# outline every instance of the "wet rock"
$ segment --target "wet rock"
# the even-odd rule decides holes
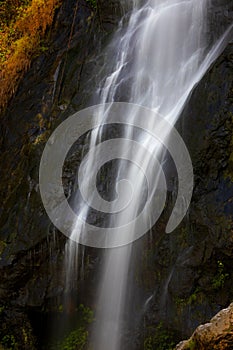
[[[98,0],[97,3],[97,7],[99,16],[103,29],[107,31],[111,31],[115,27],[118,22],[119,17],[123,14],[123,9],[121,5],[121,2],[117,0],[112,0],[107,2],[104,0]]]
[[[1,276],[0,287],[1,304],[7,305],[7,322],[3,313],[0,316],[2,325],[7,324],[8,334],[0,328],[0,344],[10,339],[15,339],[23,349],[33,349],[34,344],[27,347],[18,335],[22,323],[21,319],[26,319],[30,327],[30,322],[27,317],[28,310],[50,310],[58,307],[64,288],[65,275],[64,268],[64,249],[66,238],[54,229],[44,210],[39,191],[38,178],[40,159],[46,142],[52,130],[66,117],[86,104],[92,92],[93,81],[90,82],[95,64],[95,58],[101,46],[101,41],[107,35],[101,26],[97,15],[89,4],[84,0],[78,2],[77,12],[75,12],[77,0],[63,1],[55,17],[53,25],[47,36],[47,44],[50,49],[33,61],[29,70],[19,86],[18,90],[1,117],[1,125],[0,142],[1,146],[0,165],[1,172],[0,181],[1,204],[0,217],[0,272]],[[91,265],[94,270],[95,264],[88,256],[87,271]],[[76,172],[72,169],[68,174],[68,178]],[[64,183],[66,192],[70,183]],[[14,317],[15,313],[20,316]],[[74,24],[71,32],[72,23]]]
[[[233,89],[233,47],[230,43],[223,53],[195,89],[177,125],[190,153],[193,164],[195,187],[187,219],[168,237],[159,233],[168,220],[170,213],[169,208],[154,229],[154,237],[152,245],[149,249],[145,248],[142,273],[140,281],[149,294],[155,293],[146,316],[146,328],[158,323],[162,320],[167,326],[179,330],[181,337],[188,337],[200,323],[205,322],[222,308],[227,306],[233,299],[232,287],[233,242],[232,229],[233,215],[233,192],[231,159],[233,130],[232,123],[233,111],[232,107]]]

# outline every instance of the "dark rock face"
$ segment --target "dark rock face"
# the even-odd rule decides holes
[[[196,88],[177,125],[189,150],[193,164],[195,181],[194,194],[187,218],[171,235],[159,236],[160,227],[157,228],[157,239],[149,251],[145,251],[146,259],[146,266],[143,272],[142,280],[147,275],[148,281],[143,280],[143,284],[148,286],[148,295],[153,295],[147,315],[149,325],[163,321],[166,325],[179,330],[185,336],[189,336],[199,324],[209,319],[222,308],[228,305],[232,299],[232,275],[231,266],[233,262],[233,248],[232,225],[233,205],[232,198],[233,194],[232,175],[232,136],[233,132],[232,123],[233,110],[232,106],[233,90],[232,79],[233,55],[233,45],[229,45]]]
[[[1,151],[0,161],[1,177],[0,191],[2,195],[1,199],[0,224],[1,228],[0,248],[1,256],[0,260],[1,278],[0,287],[1,309],[1,320],[0,331],[3,344],[10,346],[9,334],[15,336],[13,340],[25,348],[33,349],[34,338],[31,334],[31,327],[26,312],[32,309],[41,310],[46,310],[48,299],[56,300],[47,307],[57,309],[57,298],[63,294],[65,277],[63,263],[65,237],[54,230],[44,210],[40,197],[38,185],[38,172],[40,159],[45,143],[53,129],[67,116],[86,105],[92,93],[93,80],[91,72],[95,67],[95,58],[102,46],[101,42],[108,36],[107,30],[102,28],[108,19],[103,16],[100,21],[98,13],[84,0],[79,1],[71,0],[64,2],[56,14],[53,26],[50,30],[47,38],[49,50],[33,61],[31,66],[5,113],[1,116],[2,120],[0,137]],[[27,348],[19,336],[22,331],[23,326],[29,343]],[[110,5],[109,10],[116,22],[116,14],[112,12]],[[114,24],[108,24],[108,31],[113,30]],[[13,328],[18,323],[18,331]],[[12,326],[8,325],[12,317]]]
[[[76,111],[90,104],[93,93],[97,86],[104,55],[103,49],[108,42],[122,12],[119,1],[98,1],[98,11],[94,10],[86,1],[80,0],[75,17],[76,1],[64,1],[56,16],[53,27],[48,35],[49,51],[35,59],[2,118],[0,168],[2,172],[0,179],[0,190],[2,194],[2,204],[0,222],[0,269],[1,273],[0,290],[0,316],[2,320],[0,328],[2,338],[13,335],[16,342],[23,344],[21,349],[33,349],[36,345],[28,315],[32,310],[55,312],[60,304],[64,290],[65,271],[63,266],[65,237],[55,230],[44,211],[38,188],[38,168],[44,145],[52,130],[63,120]],[[140,308],[145,298],[144,330],[142,324],[133,336],[139,339],[138,349],[142,348],[143,338],[147,337],[150,327],[162,321],[165,328],[173,329],[181,337],[188,337],[199,324],[206,321],[232,300],[233,228],[232,224],[233,206],[233,122],[233,46],[229,45],[196,88],[177,126],[185,141],[190,152],[194,167],[195,181],[194,195],[188,218],[170,235],[163,235],[164,227],[170,214],[171,204],[153,230],[153,239],[148,246],[148,236],[141,239],[144,248],[139,257],[136,285],[141,297],[140,301],[135,301]],[[90,297],[86,291],[95,286],[95,275],[99,261],[98,253],[92,249],[86,249],[84,279],[78,283],[79,300],[85,302]],[[80,158],[83,144],[77,146],[76,160],[66,164],[64,184],[67,189],[74,172],[74,163]],[[29,342],[25,345],[22,328]]]
[[[123,11],[121,4],[121,2],[116,0],[111,0],[107,2],[104,0],[98,0],[97,4],[98,12],[101,24],[103,29],[111,31],[113,26],[117,25],[119,20],[119,17],[122,15]]]

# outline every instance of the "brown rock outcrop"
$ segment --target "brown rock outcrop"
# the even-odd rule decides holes
[[[222,310],[210,320],[210,322],[200,326],[195,330],[193,334],[189,340],[183,341],[176,346],[176,350],[218,350],[233,349],[233,303],[227,308]]]

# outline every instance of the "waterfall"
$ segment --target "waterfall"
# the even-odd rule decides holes
[[[101,112],[103,116],[103,122],[109,119],[109,106],[103,104],[123,101],[147,107],[158,113],[172,125],[176,122],[192,90],[221,52],[230,32],[230,28],[219,38],[214,41],[209,38],[207,21],[209,0],[160,0],[138,1],[134,0],[132,4],[132,9],[123,18],[107,50],[106,56],[108,60],[105,64],[111,66],[111,72],[101,81],[96,93],[97,102],[103,105]],[[129,283],[130,265],[133,243],[124,246],[104,250],[102,258],[101,271],[99,271],[99,285],[96,292],[96,321],[92,331],[92,341],[95,350],[118,350],[122,349],[121,335],[127,296],[131,287]],[[133,163],[122,160],[118,161],[111,190],[123,196],[122,203],[126,203],[125,210],[119,211],[114,216],[114,210],[117,200],[113,200],[108,221],[108,227],[119,227],[119,230],[139,212],[145,195],[144,175]],[[86,174],[83,178],[84,188],[88,188],[91,180],[92,168],[99,154],[96,146],[101,143],[106,131],[102,126],[91,131],[89,139],[90,149],[97,149],[87,155],[85,159]],[[150,135],[137,133],[133,128],[124,128],[122,141],[118,146],[120,151],[127,149],[128,145],[124,140],[135,139],[156,154],[162,160],[162,151],[157,142],[152,141]],[[74,275],[77,271],[78,245],[69,241],[66,248],[67,285],[71,279],[78,279]],[[83,221],[87,220],[90,213],[89,205],[81,201],[79,192],[74,201],[77,214]],[[135,155],[139,164],[144,162],[144,168],[150,170],[150,158],[145,156],[144,152],[139,152]],[[83,235],[84,228],[78,220],[73,229],[71,240],[78,241],[77,236]],[[130,185],[130,190],[123,194],[117,186],[122,179],[126,179]],[[135,114],[131,108],[126,115],[127,121],[134,125]],[[169,130],[161,130],[161,139],[169,139]],[[150,131],[157,128],[156,121],[152,118],[150,122]],[[159,184],[160,174],[154,177],[155,188]],[[134,237],[135,226],[131,225],[129,237]],[[89,203],[95,200],[90,196]],[[132,199],[128,206],[128,198]]]

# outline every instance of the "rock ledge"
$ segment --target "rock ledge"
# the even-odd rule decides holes
[[[176,346],[176,350],[214,350],[233,349],[233,303],[231,303],[229,307],[222,310],[210,320],[210,322],[200,326],[195,330],[193,334],[189,340],[183,341]]]

